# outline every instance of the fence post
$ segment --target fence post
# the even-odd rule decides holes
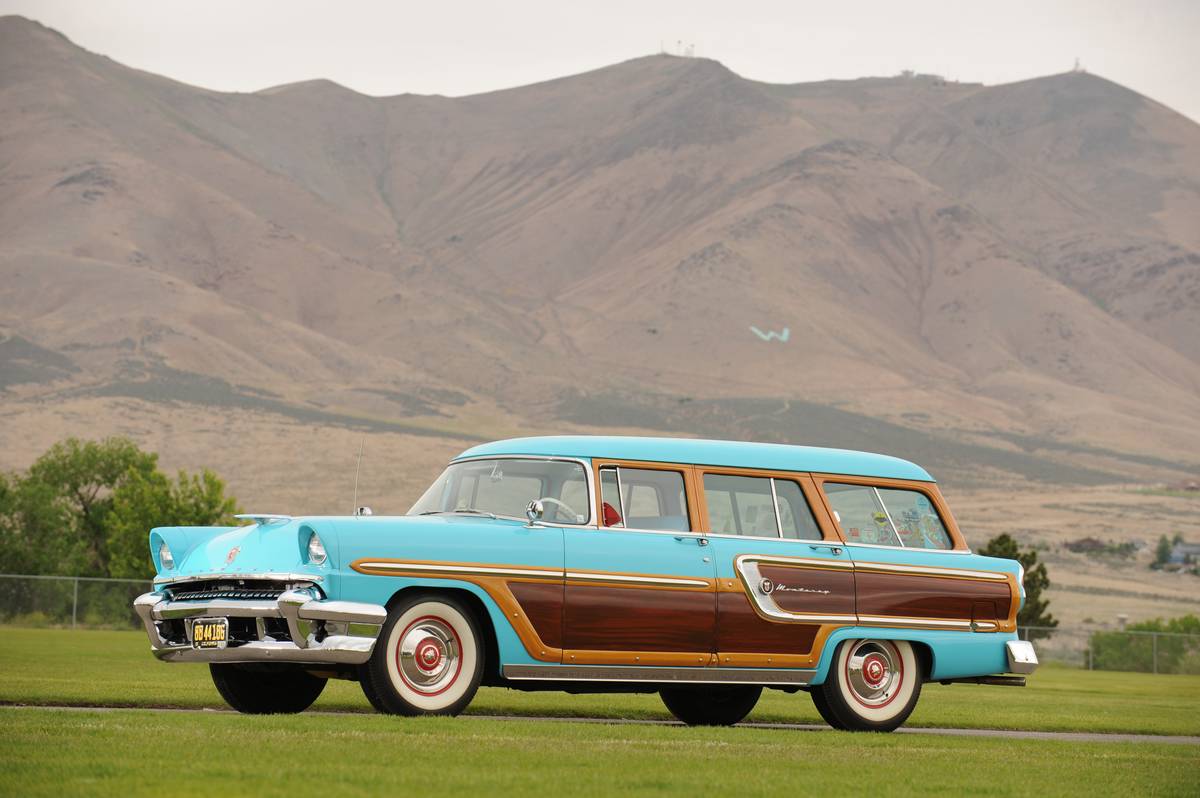
[[[1152,647],[1153,669],[1154,674],[1158,674],[1157,659],[1157,651],[1158,647],[1157,643],[1158,635],[1157,633],[1152,633]]]
[[[76,629],[77,619],[78,590],[79,584],[78,577],[73,580],[73,596],[72,619],[72,630]]]

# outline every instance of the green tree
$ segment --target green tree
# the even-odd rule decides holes
[[[112,508],[114,492],[137,475],[147,477],[156,472],[157,455],[141,451],[134,442],[126,438],[114,437],[97,442],[69,438],[54,445],[31,466],[26,477],[20,481],[31,499],[45,500],[52,494],[59,513],[49,513],[44,509],[27,508],[36,514],[46,512],[42,519],[25,514],[20,520],[24,525],[44,523],[46,519],[68,522],[59,529],[63,542],[68,543],[64,564],[71,566],[77,575],[108,575],[109,558],[106,521]],[[27,538],[39,538],[41,533],[26,531]],[[49,572],[63,572],[63,568],[53,568]]]
[[[1049,600],[1041,598],[1043,591],[1049,587],[1050,581],[1044,564],[1038,562],[1037,553],[1031,549],[1022,550],[1015,539],[1007,534],[1002,534],[989,541],[978,553],[988,556],[1017,560],[1024,568],[1023,584],[1026,596],[1024,604],[1017,617],[1018,627],[1056,627],[1059,623],[1048,611]],[[1029,639],[1036,639],[1049,636],[1049,632],[1041,631],[1032,631],[1028,633]]]
[[[1162,535],[1156,547],[1155,554],[1155,559],[1152,567],[1160,567],[1168,562],[1172,552],[1173,545],[1166,535]]]
[[[241,512],[235,499],[225,495],[225,484],[212,472],[206,469],[192,476],[180,470],[174,482],[157,470],[148,475],[134,474],[113,493],[113,503],[106,520],[107,538],[110,553],[109,570],[111,576],[125,578],[144,578],[152,576],[154,571],[148,545],[148,533],[152,528],[160,526],[193,526],[235,525],[234,513]]]

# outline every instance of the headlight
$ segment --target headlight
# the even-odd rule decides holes
[[[163,570],[173,570],[175,565],[173,556],[166,542],[161,540],[158,551],[159,561]]]
[[[307,555],[310,563],[316,565],[321,565],[327,560],[327,553],[324,546],[317,533],[313,532],[308,540],[307,549]]]

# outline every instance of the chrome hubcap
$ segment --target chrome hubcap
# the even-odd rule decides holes
[[[453,683],[459,673],[461,658],[461,649],[457,635],[449,625],[440,619],[430,617],[415,621],[401,635],[397,651],[397,663],[402,678],[413,689],[421,693],[437,694]]]
[[[889,643],[877,641],[862,641],[856,645],[850,654],[847,663],[847,682],[856,699],[866,706],[877,707],[888,703],[894,696],[902,681],[902,671],[898,651]]]

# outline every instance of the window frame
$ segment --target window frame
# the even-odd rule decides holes
[[[817,489],[810,473],[715,466],[695,466],[695,479],[698,498],[697,504],[702,508],[702,520],[708,536],[725,539],[777,541],[815,545],[841,545],[843,540],[823,497]],[[772,497],[775,504],[777,536],[739,535],[713,532],[707,509],[707,496],[704,491],[703,477],[708,474],[771,479]],[[778,499],[773,480],[790,481],[797,484],[822,537],[818,539],[808,539],[783,537],[781,533],[781,519],[778,512]]]
[[[685,535],[700,537],[706,536],[700,529],[699,523],[700,515],[697,508],[697,493],[695,487],[695,467],[691,465],[660,462],[593,458],[591,462],[593,473],[593,526],[601,531],[627,531],[643,533],[668,534],[676,536]],[[605,468],[663,471],[678,473],[683,479],[684,494],[689,529],[685,531],[675,530],[650,529],[623,525],[626,518],[625,508],[621,507],[622,526],[604,526],[603,521],[603,506],[602,473]],[[618,474],[617,483],[620,501],[624,504],[625,498],[620,486],[620,478]]]
[[[972,553],[936,483],[885,478],[864,477],[847,475],[813,473],[812,479],[826,508],[829,519],[841,540],[848,546],[937,554],[968,554]],[[886,514],[901,545],[861,543],[848,540],[824,488],[827,483],[846,484],[873,488],[877,491],[881,489],[907,490],[923,494],[931,503],[953,546],[947,549],[916,548],[904,546],[886,505],[877,493],[877,498]]]

